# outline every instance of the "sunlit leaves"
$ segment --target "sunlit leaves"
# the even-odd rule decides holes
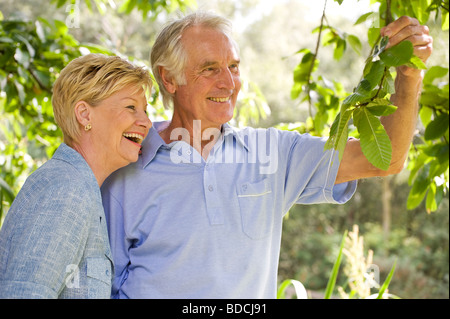
[[[195,7],[197,1],[193,0],[176,0],[172,1],[160,0],[145,1],[129,0],[84,0],[84,2],[91,12],[94,8],[92,1],[95,5],[95,7],[100,14],[104,14],[109,6],[110,7],[115,10],[117,9],[119,13],[124,13],[129,14],[136,9],[142,13],[143,18],[156,18],[161,12],[165,11],[170,13],[178,9],[184,11],[191,7]],[[73,0],[52,0],[51,2],[55,4],[59,8],[63,6],[73,6]]]
[[[381,116],[387,116],[395,112],[396,107],[392,105],[389,100],[389,95],[393,93],[392,77],[389,71],[390,67],[397,67],[408,63],[415,66],[415,63],[410,61],[414,58],[412,42],[406,41],[386,50],[389,38],[385,37],[380,40],[380,45],[376,45],[372,56],[367,60],[363,73],[363,78],[355,89],[353,93],[346,98],[342,103],[340,114],[347,115],[341,118],[341,115],[334,121],[339,120],[338,129],[332,129],[330,132],[330,140],[325,147],[326,149],[333,148],[339,151],[339,155],[343,153],[345,146],[343,139],[347,137],[347,131],[340,126],[349,124],[351,114],[353,117],[353,123],[356,127],[360,135],[360,140],[362,151],[371,164],[378,168],[385,170],[389,168],[392,155],[392,148],[389,137],[386,132],[379,118]],[[442,130],[442,125],[436,125]]]
[[[366,107],[355,109],[354,116],[354,123],[360,134],[360,142],[362,151],[368,160],[375,166],[383,170],[387,170],[389,168],[392,155],[392,148],[390,140],[383,126],[378,118],[368,111]]]

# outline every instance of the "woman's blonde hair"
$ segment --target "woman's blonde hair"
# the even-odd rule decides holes
[[[91,106],[95,107],[105,99],[129,85],[135,86],[137,91],[142,88],[145,92],[149,92],[152,87],[152,79],[148,69],[133,64],[117,56],[108,56],[100,54],[89,54],[73,60],[63,69],[54,84],[53,89],[52,102],[55,120],[63,132],[65,143],[72,146],[73,142],[77,141],[80,135],[80,126],[75,115],[74,108],[77,102],[84,101]]]
[[[169,77],[172,77],[178,85],[184,85],[186,82],[184,71],[187,61],[187,55],[184,49],[181,39],[185,30],[194,26],[201,26],[219,31],[226,35],[238,50],[237,45],[232,38],[232,25],[230,21],[225,18],[212,13],[202,11],[198,11],[182,18],[174,21],[165,26],[159,34],[152,49],[150,59],[153,74],[161,92],[164,106],[168,109],[173,103],[173,95],[167,91],[159,71],[159,67],[163,67],[168,73]]]

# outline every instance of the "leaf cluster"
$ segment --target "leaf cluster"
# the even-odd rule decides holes
[[[367,42],[373,48],[366,62],[361,80],[351,94],[346,94],[337,80],[332,82],[317,74],[319,62],[318,55],[320,46],[334,45],[334,58],[339,61],[349,44],[356,52],[360,53],[361,43],[357,38],[326,24],[325,9],[320,26],[313,30],[319,34],[315,51],[308,49],[302,49],[296,52],[303,55],[301,61],[294,70],[294,84],[291,91],[291,98],[309,102],[310,118],[298,128],[316,135],[330,135],[325,149],[336,149],[341,159],[349,135],[359,137],[364,155],[375,166],[384,170],[388,169],[392,154],[392,146],[380,119],[395,112],[396,108],[389,100],[391,95],[395,93],[394,80],[396,67],[403,65],[420,69],[427,69],[422,61],[413,54],[413,48],[410,42],[404,42],[386,50],[387,40],[380,37],[380,29],[391,21],[405,15],[417,18],[421,24],[425,24],[434,16],[441,25],[442,30],[449,30],[448,0],[373,0],[372,4],[379,3],[379,10],[365,13],[356,20],[355,24],[370,24],[367,34]],[[408,209],[413,209],[426,199],[427,211],[435,211],[448,190],[448,125],[449,119],[448,104],[448,69],[441,66],[432,66],[426,72],[420,103],[420,117],[425,128],[416,137],[409,155],[410,184],[412,188],[408,202]],[[340,4],[344,0],[334,0]]]
[[[54,123],[51,102],[52,85],[60,70],[72,59],[80,55],[79,44],[73,37],[68,34],[68,29],[65,24],[59,21],[50,22],[44,19],[38,19],[34,22],[18,20],[0,20],[0,89],[3,93],[0,97],[0,112],[3,116],[0,120],[0,145],[2,152],[0,159],[1,170],[0,179],[1,184],[0,191],[1,206],[4,201],[10,202],[14,194],[13,189],[7,185],[16,185],[16,179],[21,173],[35,168],[31,163],[30,154],[39,159],[52,154],[55,146],[61,141],[61,132]]]
[[[33,21],[19,19],[13,20],[5,20],[0,10],[0,174],[0,225],[3,212],[8,209],[24,178],[51,156],[62,141],[62,131],[55,125],[51,100],[53,84],[62,69],[74,58],[86,53],[121,54],[95,44],[81,44],[71,35],[69,21],[47,20],[40,17]],[[142,12],[144,18],[154,18],[163,11],[171,12],[177,9],[185,10],[190,6],[195,6],[195,0],[184,0],[168,1],[158,0],[152,1],[130,0],[83,0],[91,13],[96,10],[102,15],[109,9],[117,10],[119,14],[128,14],[135,9]],[[70,17],[80,13],[77,9],[81,1],[69,0],[51,0],[57,8],[65,8]],[[164,112],[157,101],[159,90],[155,87],[150,103],[156,106],[150,110],[160,115]]]
[[[394,80],[389,68],[405,65],[423,69],[425,67],[421,60],[414,56],[412,43],[408,40],[386,50],[389,39],[385,36],[375,48],[374,52],[368,59],[365,66],[362,79],[352,94],[343,101],[340,111],[333,124],[330,131],[330,137],[326,145],[326,149],[335,148],[338,152],[341,160],[348,137],[348,125],[351,119],[359,132],[362,151],[368,160],[375,166],[384,170],[388,169],[391,161],[392,149],[390,140],[380,120],[380,116],[387,116],[396,111],[397,107],[391,104],[389,98],[391,94],[395,93]]]
[[[417,142],[411,147],[408,166],[410,173],[408,182],[412,187],[410,191],[407,203],[408,209],[415,209],[424,199],[428,212],[436,211],[440,203],[448,191],[449,169],[449,82],[441,79],[448,76],[448,69],[440,66],[432,66],[424,77],[424,88],[420,99],[421,109],[419,114],[421,121],[425,128],[423,135],[416,136]]]
[[[86,4],[90,11],[93,11],[94,5],[100,14],[104,14],[106,11],[108,6],[118,10],[119,13],[123,13],[129,15],[133,10],[137,10],[141,13],[144,20],[148,18],[154,19],[163,12],[172,12],[178,9],[184,11],[190,7],[194,7],[196,4],[196,0],[176,0],[172,1],[160,0],[123,0],[116,4],[117,1],[109,0],[84,0],[85,5]],[[74,0],[51,0],[52,3],[56,4],[57,8],[72,4]]]

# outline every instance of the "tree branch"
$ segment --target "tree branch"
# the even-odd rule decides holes
[[[386,9],[385,16],[386,14],[385,21],[386,26],[394,21],[392,16],[391,9],[391,0],[386,0]]]
[[[318,38],[315,50],[315,52],[313,55],[313,57],[307,79],[307,88],[306,88],[309,106],[309,114],[312,119],[312,113],[312,109],[310,93],[311,79],[312,74],[316,59],[317,59],[318,54],[320,46],[321,36],[323,30],[324,22],[324,21],[326,17],[326,13],[327,0],[325,0],[323,12],[321,20],[321,24],[320,26]]]

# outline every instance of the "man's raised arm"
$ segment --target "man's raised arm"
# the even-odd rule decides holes
[[[347,143],[340,166],[336,180],[336,184],[352,180],[377,176],[385,176],[399,173],[403,167],[409,150],[416,126],[419,104],[419,99],[424,72],[421,70],[410,68],[405,66],[397,67],[397,76],[395,80],[395,93],[391,98],[391,102],[399,108],[393,114],[381,118],[382,123],[386,131],[390,138],[392,146],[392,159],[389,169],[386,171],[381,170],[372,165],[366,158],[362,152],[359,140],[355,139],[350,139]],[[404,16],[385,27],[381,31],[381,36],[389,36],[389,41],[388,48],[397,44],[403,41],[411,41],[414,47],[414,54],[420,58],[425,63],[432,52],[432,47],[433,39],[429,34],[429,30],[427,26],[422,26],[416,19]]]

